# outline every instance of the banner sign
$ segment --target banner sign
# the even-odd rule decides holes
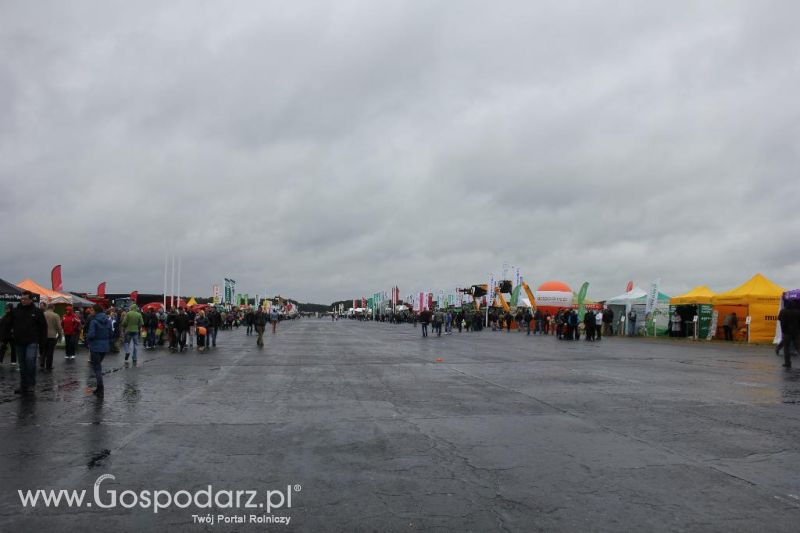
[[[51,272],[51,282],[52,290],[59,292],[63,290],[62,278],[61,271],[61,265],[56,265]]]
[[[651,314],[655,308],[659,292],[660,278],[651,283],[647,296],[646,302],[645,313],[647,315]]]
[[[585,308],[584,303],[586,295],[588,290],[589,284],[588,282],[584,282],[582,285],[577,297],[579,321],[583,321],[585,314]]]

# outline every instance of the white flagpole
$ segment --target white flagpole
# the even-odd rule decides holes
[[[164,278],[163,301],[163,305],[166,310],[167,287],[167,278],[168,258],[168,254],[169,253],[165,252],[164,274]]]
[[[181,259],[182,259],[179,255],[178,262],[178,281],[177,302],[178,307],[180,303],[181,281]]]
[[[170,299],[170,307],[174,308],[174,303],[175,281],[175,257],[173,252],[171,266]]]

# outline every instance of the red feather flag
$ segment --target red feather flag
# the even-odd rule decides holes
[[[51,282],[52,290],[59,292],[63,290],[62,276],[61,269],[61,265],[56,265],[51,272]]]
[[[100,283],[97,288],[97,296],[104,299],[106,287],[106,282],[104,281],[104,282]]]

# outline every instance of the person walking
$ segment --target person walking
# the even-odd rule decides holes
[[[40,370],[52,371],[54,351],[57,344],[64,336],[64,332],[61,323],[61,318],[54,310],[55,308],[53,304],[47,304],[44,316],[47,323],[47,338],[44,344],[41,348],[40,362],[39,366]]]
[[[183,352],[186,348],[188,335],[190,330],[190,322],[188,316],[183,308],[179,308],[178,313],[173,322],[174,333],[177,338],[177,343],[179,348],[179,352]]]
[[[156,332],[158,325],[158,318],[154,310],[151,307],[142,317],[144,326],[146,331],[144,344],[145,350],[154,350],[156,342]]]
[[[200,310],[195,317],[195,327],[197,346],[198,351],[201,352],[205,351],[208,339],[207,335],[208,333],[209,321],[204,310]]]
[[[74,359],[75,357],[78,345],[78,338],[80,333],[81,327],[80,319],[74,311],[72,306],[68,306],[64,316],[62,319],[62,330],[64,334],[65,346],[65,359]]]
[[[422,337],[428,337],[428,326],[431,320],[432,316],[431,311],[425,309],[419,313],[419,320],[421,325],[422,333]]]
[[[531,331],[531,323],[534,318],[534,316],[531,312],[530,308],[525,308],[523,315],[523,320],[525,324],[526,331],[526,335],[530,337]]]
[[[113,331],[111,323],[108,317],[99,304],[94,304],[94,314],[89,324],[86,340],[90,351],[91,363],[95,376],[96,385],[93,394],[99,397],[104,396],[104,388],[102,368],[102,362],[105,356],[109,352],[113,336]]]
[[[264,344],[263,340],[263,336],[265,331],[266,324],[270,321],[270,316],[263,310],[260,306],[253,316],[253,325],[255,329],[257,336],[257,346],[262,347]]]
[[[786,368],[791,368],[792,347],[796,352],[798,349],[798,336],[800,336],[800,310],[794,302],[789,302],[786,308],[779,310],[778,318],[781,328],[782,339],[776,350],[777,354],[782,346],[784,352],[784,363],[782,366]]]
[[[33,304],[33,293],[25,290],[21,296],[20,303],[11,313],[9,319],[5,321],[3,330],[0,334],[0,341],[6,342],[13,341],[18,359],[20,374],[20,387],[14,393],[24,395],[33,393],[36,381],[36,360],[39,347],[47,340],[47,323],[43,312]]]
[[[209,323],[208,328],[208,333],[207,337],[208,343],[212,347],[216,347],[216,341],[218,330],[222,326],[223,322],[221,313],[216,309],[212,308],[208,314],[207,318]]]
[[[738,327],[738,318],[735,312],[730,312],[725,318],[723,323],[724,337],[726,341],[733,341],[734,333]]]
[[[122,323],[122,330],[125,336],[125,361],[127,362],[132,352],[133,355],[132,360],[135,365],[137,361],[138,344],[140,331],[144,324],[143,318],[136,304],[132,304],[125,316]]]
[[[279,322],[280,316],[277,306],[271,306],[269,313],[269,318],[272,328],[272,334],[276,334],[276,330],[278,322]]]
[[[17,365],[17,360],[15,347],[12,338],[6,339],[2,339],[2,333],[6,326],[6,322],[11,319],[11,314],[14,308],[13,304],[8,304],[5,309],[5,313],[2,318],[0,318],[0,339],[0,364],[2,364],[7,350],[9,350],[11,359],[10,362],[12,366]]]
[[[246,311],[244,319],[246,324],[246,335],[249,336],[253,333],[253,325],[254,313],[252,309],[248,307],[247,311]]]

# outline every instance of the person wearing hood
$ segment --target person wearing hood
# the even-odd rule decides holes
[[[69,306],[66,308],[66,312],[62,320],[62,329],[64,333],[65,345],[65,359],[74,359],[75,357],[78,345],[78,339],[81,329],[81,321],[79,316],[74,311],[73,306]]]
[[[122,327],[125,337],[125,362],[130,358],[132,348],[133,356],[133,363],[137,363],[137,350],[139,335],[140,331],[144,324],[142,316],[136,304],[132,304],[122,323]]]
[[[90,351],[90,360],[96,379],[96,387],[92,393],[101,397],[104,395],[104,387],[102,373],[102,360],[109,351],[113,335],[112,323],[99,304],[94,304],[94,314],[89,323],[86,340]]]

